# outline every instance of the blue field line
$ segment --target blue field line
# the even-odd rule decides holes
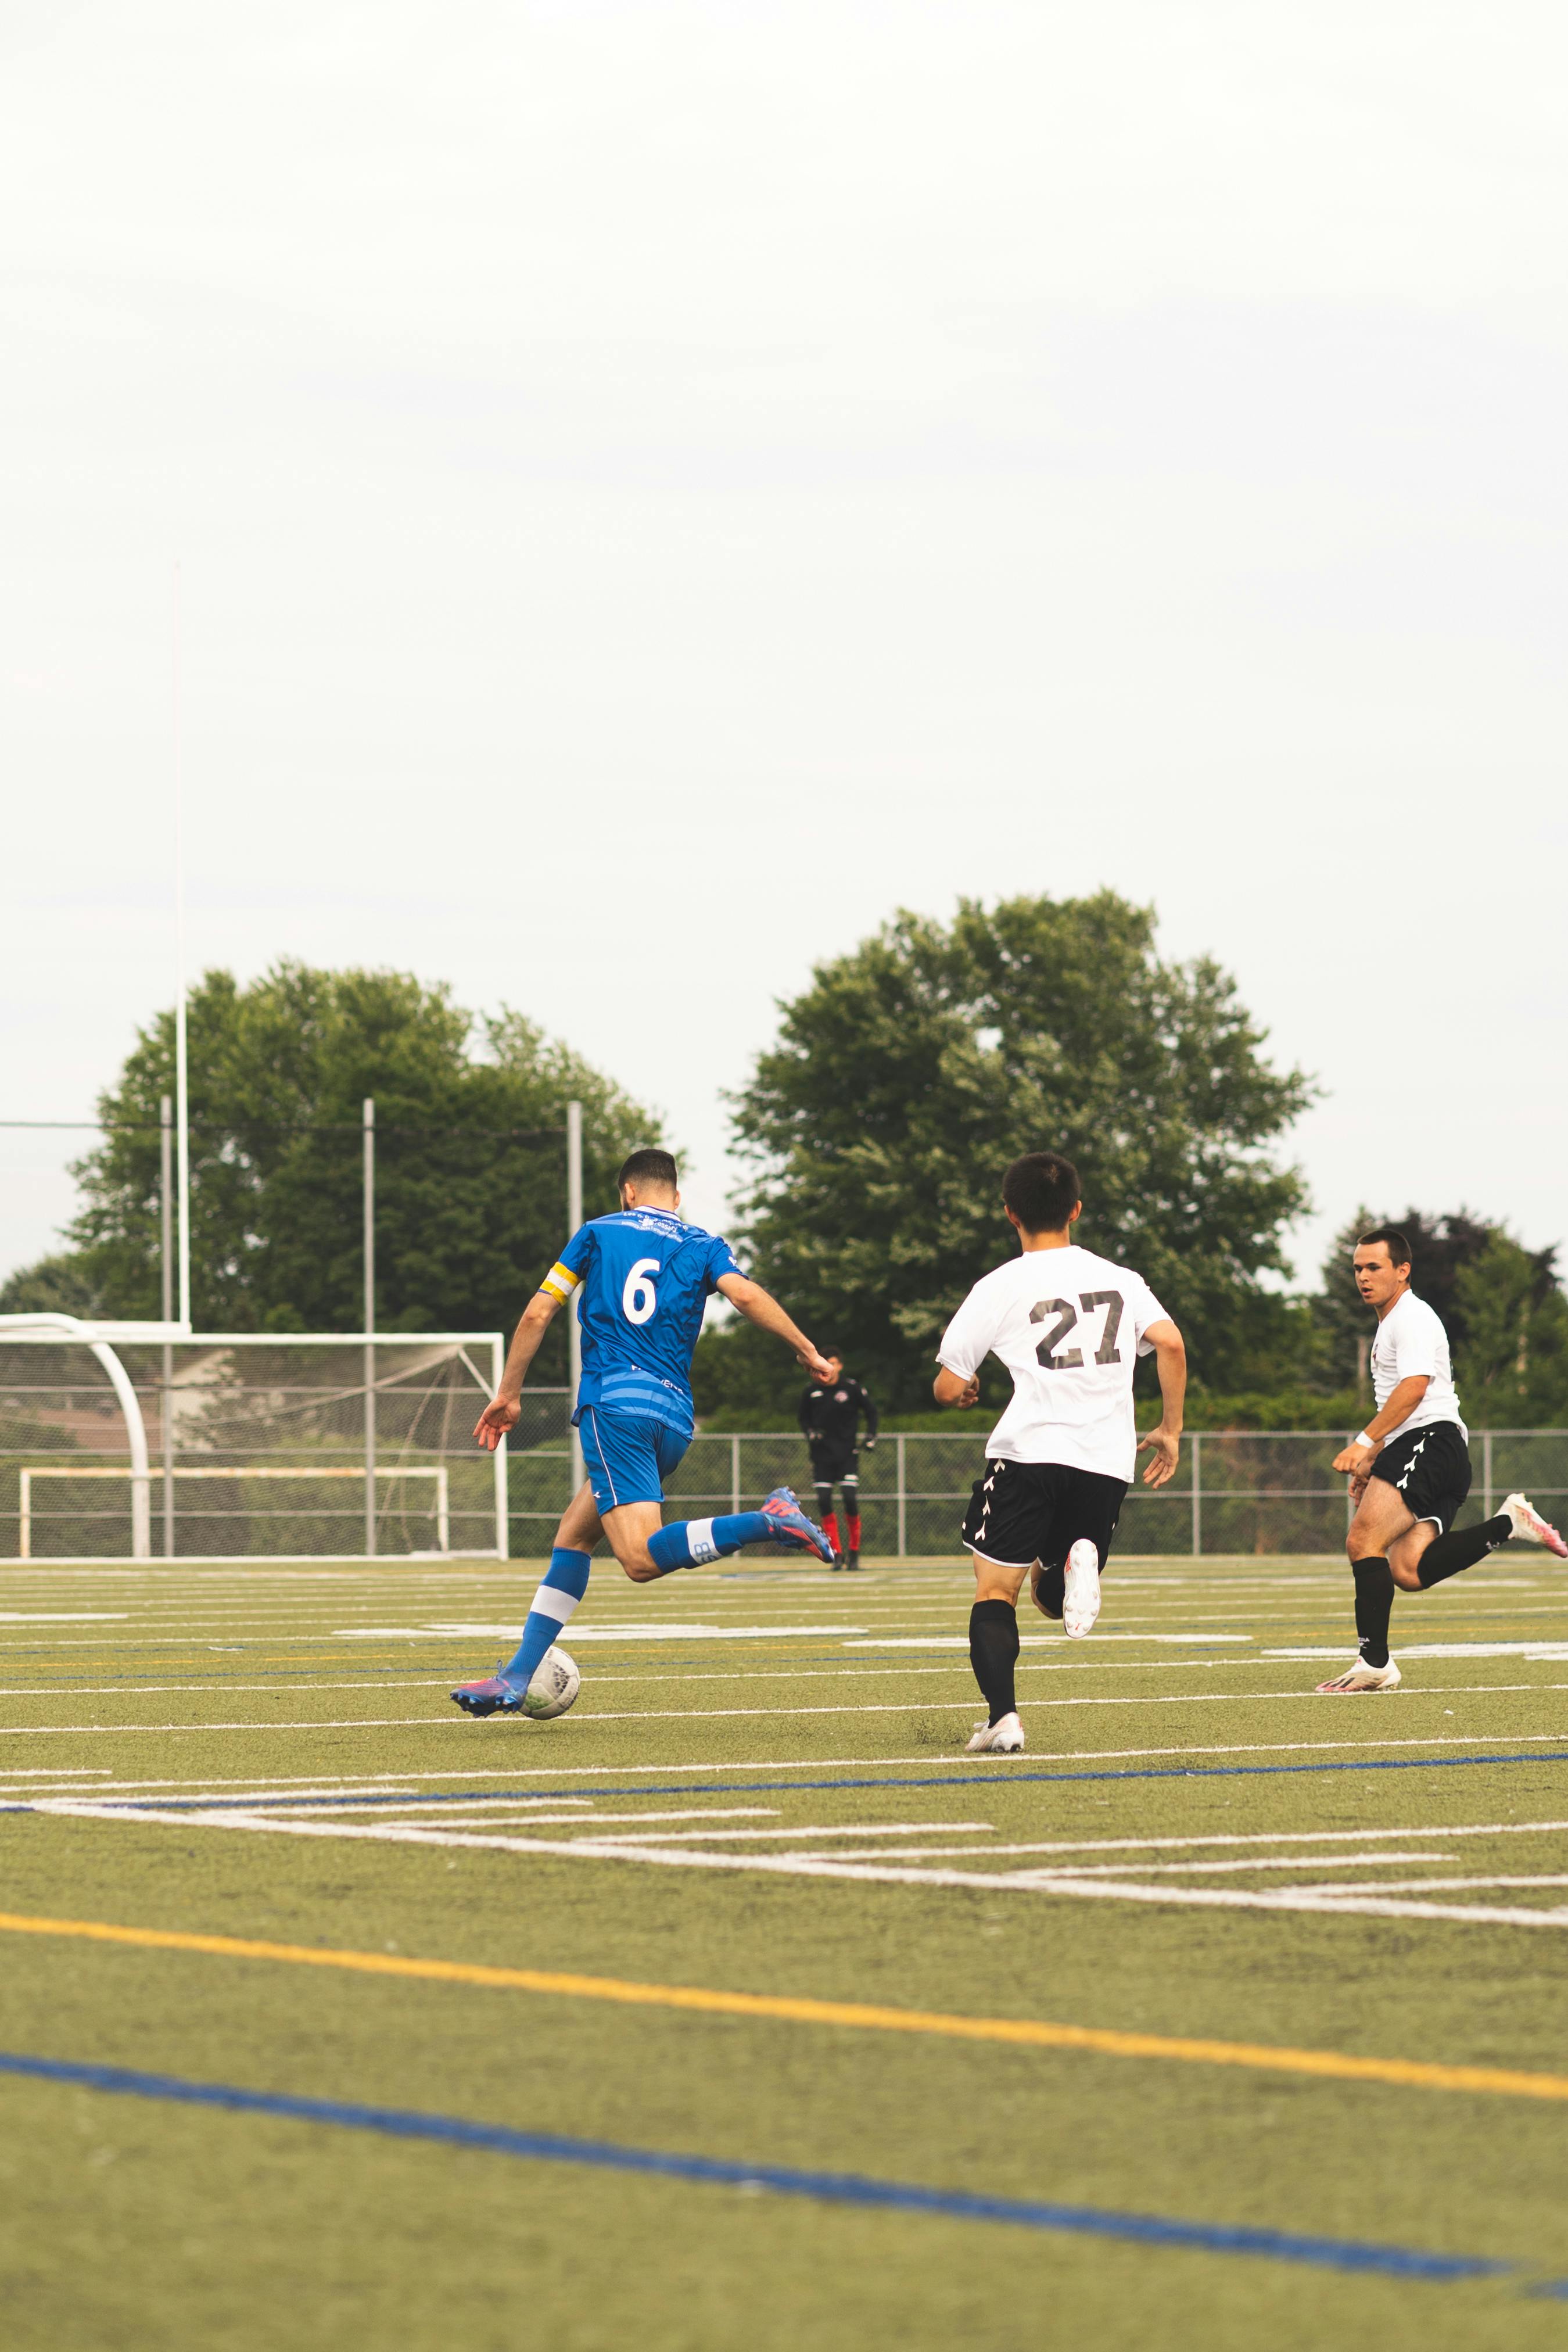
[[[1000,1762],[990,1770],[957,1770],[918,1778],[863,1777],[751,1782],[643,1784],[549,1790],[515,1787],[485,1790],[381,1794],[214,1798],[210,1800],[104,1798],[105,1806],[136,1811],[201,1811],[287,1808],[290,1810],[475,1802],[513,1798],[587,1794],[622,1798],[674,1795],[697,1798],[741,1793],[779,1793],[908,1788],[920,1790],[966,1786],[1189,1780],[1367,1771],[1395,1771],[1568,1761],[1568,1751],[1542,1750],[1528,1754],[1378,1759],[1338,1759],[1322,1762],[1243,1766],[1144,1768],[1119,1770],[1061,1771],[1016,1770]],[[24,1803],[8,1810],[33,1810]]]
[[[827,2203],[988,2222],[1155,2246],[1266,2259],[1346,2273],[1446,2283],[1508,2273],[1517,2265],[1489,2258],[1242,2226],[1188,2221],[1171,2217],[977,2194],[858,2175],[751,2163],[525,2131],[469,2118],[258,2091],[117,2067],[0,2053],[0,2073],[132,2097],[271,2116],[405,2139],[430,2141],[511,2157],[803,2198]]]

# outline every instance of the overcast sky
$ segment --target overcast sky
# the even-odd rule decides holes
[[[183,567],[191,961],[254,973],[279,956],[409,967],[477,1007],[520,1006],[664,1110],[695,1164],[687,1200],[716,1220],[729,1180],[723,1102],[817,961],[849,948],[901,904],[944,915],[958,895],[1115,888],[1157,908],[1166,952],[1218,954],[1287,1060],[1316,1072],[1325,1097],[1294,1135],[1317,1209],[1294,1239],[1306,1266],[1356,1203],[1476,1207],[1540,1244],[1565,1234],[1563,1058],[1568,27],[1560,8],[1373,0],[787,5],[273,0],[261,8],[0,0],[0,747],[5,801],[3,1118],[81,1118],[171,985],[171,568]],[[70,1204],[64,1137],[0,1135],[0,1271],[45,1249]]]

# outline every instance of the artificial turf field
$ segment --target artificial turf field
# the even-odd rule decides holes
[[[1568,1580],[1544,1556],[1516,1548],[1395,1613],[1403,1691],[1354,1703],[1312,1694],[1350,1646],[1343,1565],[1280,1559],[1115,1562],[1096,1635],[1071,1645],[1025,1608],[1024,1758],[968,1759],[967,1575],[956,1562],[833,1574],[791,1564],[692,1573],[639,1591],[602,1561],[567,1643],[585,1670],[576,1709],[554,1725],[462,1717],[444,1694],[508,1645],[537,1571],[491,1561],[10,1566],[0,1581],[0,2303],[7,2347],[324,2347],[367,2336],[398,2347],[1007,2347],[1071,2336],[1099,2346],[1553,2346],[1568,2338]]]

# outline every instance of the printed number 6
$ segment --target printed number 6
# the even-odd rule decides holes
[[[641,1325],[652,1318],[657,1307],[656,1290],[651,1276],[658,1273],[660,1261],[653,1257],[643,1257],[631,1267],[623,1289],[622,1305],[626,1318],[634,1325]]]

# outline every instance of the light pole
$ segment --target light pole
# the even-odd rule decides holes
[[[372,1559],[376,1552],[376,1417],[374,1328],[375,1325],[374,1280],[374,1099],[367,1097],[362,1102],[362,1192],[364,1312],[364,1555]]]
[[[172,1105],[167,1094],[160,1101],[161,1158],[161,1243],[162,1314],[165,1325],[172,1323],[174,1278],[172,1243],[173,1207],[172,1173]],[[163,1555],[172,1559],[175,1551],[172,1400],[172,1347],[166,1336],[162,1345],[162,1446],[163,1471]]]

